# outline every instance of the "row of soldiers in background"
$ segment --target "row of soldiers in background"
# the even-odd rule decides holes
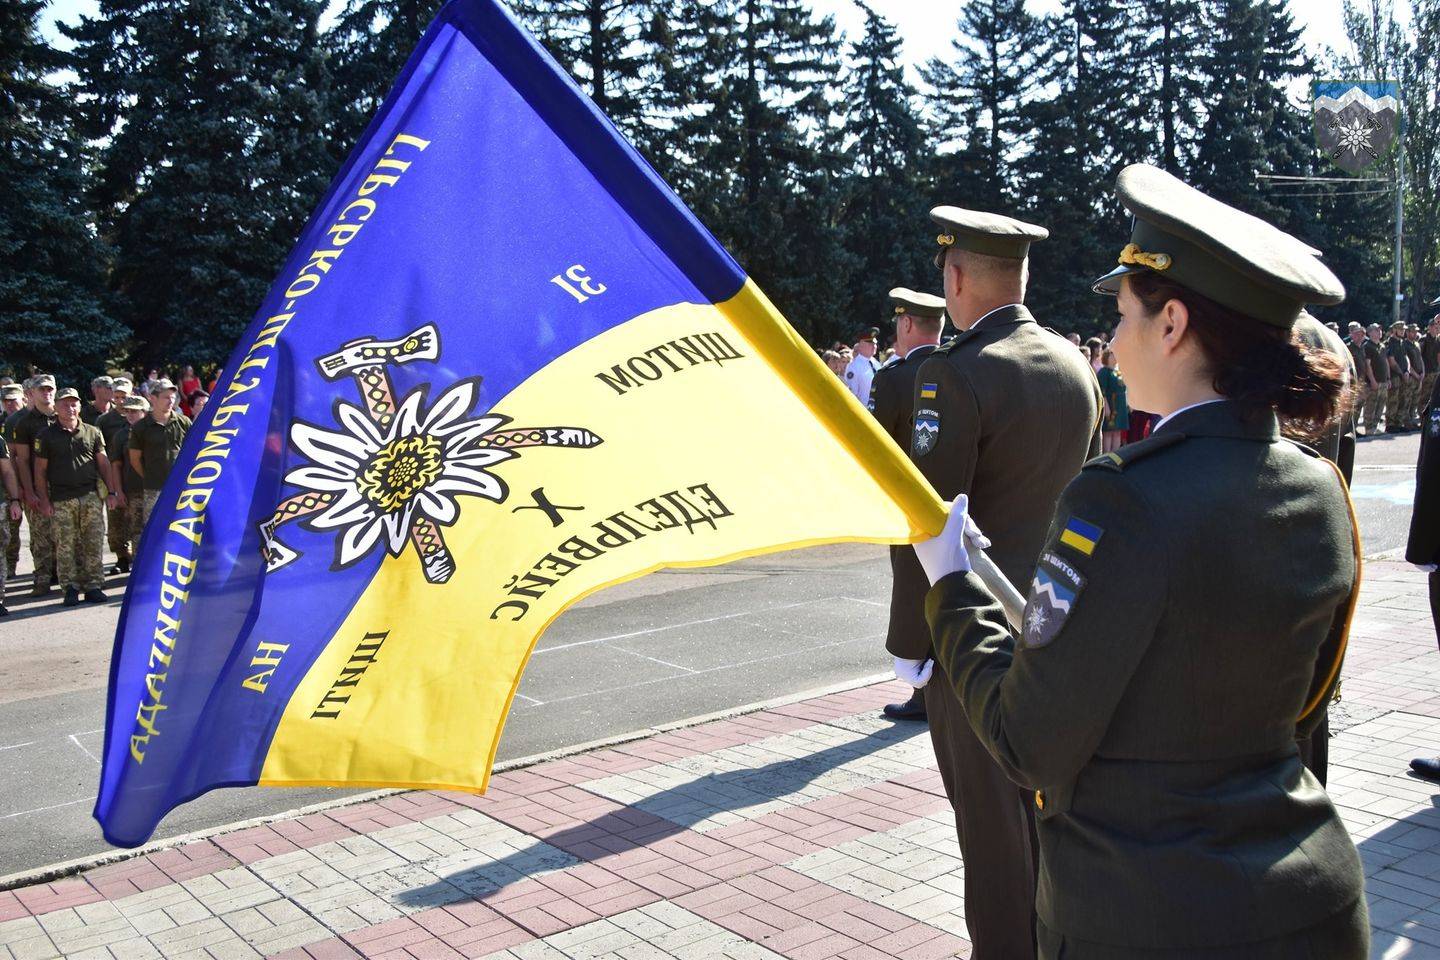
[[[107,540],[117,559],[115,573],[128,573],[145,523],[174,462],[191,421],[175,410],[176,386],[166,379],[151,384],[151,400],[134,393],[129,378],[100,376],[91,381],[92,400],[83,403],[76,388],[58,389],[53,375],[40,374],[0,389],[5,418],[0,433],[0,476],[5,481],[8,509],[0,538],[4,562],[1,580],[16,575],[22,523],[27,525],[34,568],[31,595],[46,597],[56,582],[64,588],[64,605],[104,602],[103,542]]]
[[[1395,321],[1387,337],[1379,324],[1372,323],[1367,329],[1356,322],[1349,323],[1347,348],[1357,373],[1356,409],[1362,435],[1374,435],[1381,432],[1396,433],[1421,429],[1421,416],[1440,373],[1440,314],[1429,322],[1424,334],[1417,325]]]

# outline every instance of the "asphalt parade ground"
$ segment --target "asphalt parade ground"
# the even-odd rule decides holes
[[[663,573],[602,593],[564,615],[547,633],[530,665],[501,747],[500,761],[536,755],[885,673],[889,665],[882,644],[889,584],[888,562],[883,547],[839,546],[774,555],[714,569]],[[58,595],[32,601],[25,580],[11,580],[6,591],[12,615],[0,623],[0,654],[6,663],[0,705],[0,877],[107,851],[90,814],[97,778],[108,662],[123,576],[106,585],[113,599],[104,606],[61,608]],[[1408,527],[1418,435],[1366,439],[1360,444],[1354,490],[1368,557],[1398,560]],[[336,799],[342,791],[269,789],[220,790],[171,814],[155,836],[164,839]],[[909,727],[880,736],[929,749]],[[1440,721],[1429,721],[1429,736],[1436,737]],[[28,557],[22,552],[21,572],[29,572]]]

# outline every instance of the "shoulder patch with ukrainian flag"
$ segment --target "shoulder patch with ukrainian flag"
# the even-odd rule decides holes
[[[1104,533],[1103,529],[1080,518],[1071,516],[1067,521],[1059,539],[1061,543],[1066,545],[1086,556],[1091,555]]]
[[[937,384],[932,382],[922,382],[920,390],[920,399],[925,400],[932,400],[936,398],[938,390]]]

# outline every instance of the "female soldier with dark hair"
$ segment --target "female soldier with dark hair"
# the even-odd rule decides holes
[[[1156,168],[1136,165],[1121,172],[1117,193],[1137,219],[1117,270],[1097,281],[1096,291],[1117,294],[1120,322],[1113,344],[1136,405],[1165,415],[1150,438],[1091,461],[1065,490],[1037,565],[1019,636],[1012,636],[999,606],[969,569],[966,541],[984,546],[959,497],[944,534],[915,548],[933,584],[926,603],[938,657],[975,730],[1012,779],[1034,793],[1040,849],[1037,938],[1041,957],[1192,960],[1350,960],[1367,956],[1370,936],[1358,853],[1326,793],[1302,765],[1296,747],[1336,683],[1359,578],[1359,540],[1346,489],[1334,466],[1280,433],[1319,433],[1348,400],[1337,360],[1299,346],[1290,330],[1304,303],[1337,304],[1345,293],[1334,275],[1291,236],[1202,194]]]

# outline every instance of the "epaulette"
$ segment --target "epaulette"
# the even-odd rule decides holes
[[[1292,438],[1282,436],[1282,439],[1287,441],[1300,450],[1313,458],[1324,459],[1324,455],[1316,449],[1306,444]]]
[[[1104,454],[1085,463],[1082,469],[1099,468],[1120,472],[1136,461],[1173,445],[1186,438],[1184,433],[1176,431],[1153,435],[1143,440],[1127,445],[1116,451]]]

